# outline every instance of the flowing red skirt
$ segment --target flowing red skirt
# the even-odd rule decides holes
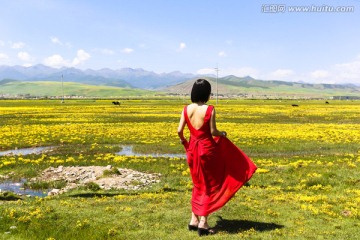
[[[187,153],[187,158],[193,182],[192,201],[192,211],[197,215],[202,216],[206,216],[224,206],[243,185],[250,179],[257,168],[250,158],[227,138],[223,137],[215,137],[217,138],[191,139],[186,147]]]

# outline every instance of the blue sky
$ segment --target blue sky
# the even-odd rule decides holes
[[[126,67],[139,68],[159,73],[177,71],[188,73],[214,73],[214,67],[219,66],[221,76],[232,74],[239,76],[250,76],[261,79],[272,79],[321,83],[360,83],[360,0],[297,1],[271,0],[247,0],[110,0],[104,1],[86,0],[0,0],[0,65],[20,65],[27,66],[42,64],[54,67],[68,66],[83,69],[98,69],[105,68],[118,69]],[[292,6],[300,7],[299,12],[292,12]],[[312,7],[312,12],[305,12],[307,7]],[[337,7],[351,7],[346,10]]]

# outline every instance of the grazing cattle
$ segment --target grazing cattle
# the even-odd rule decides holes
[[[298,107],[300,105],[294,104],[291,105],[294,107]]]
[[[329,102],[327,101],[324,103],[329,104]]]
[[[120,102],[116,101],[111,102],[115,105],[120,105]]]

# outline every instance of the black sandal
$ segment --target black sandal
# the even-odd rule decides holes
[[[197,231],[198,229],[198,227],[193,225],[188,224],[190,225],[188,225],[188,230],[191,231]]]
[[[215,233],[214,229],[210,228],[206,229],[207,228],[198,228],[198,232],[199,236],[205,236],[211,234],[209,235],[215,234]]]

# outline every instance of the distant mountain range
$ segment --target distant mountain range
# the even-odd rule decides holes
[[[241,78],[236,76],[231,75],[226,77],[218,78],[217,85],[216,82],[216,78],[212,77],[206,77],[210,82],[212,86],[212,92],[216,94],[216,85],[220,96],[234,96],[250,98],[253,97],[258,98],[256,97],[283,98],[281,97],[290,98],[299,97],[318,98],[338,96],[347,96],[360,99],[360,87],[350,84],[343,85],[337,84],[316,84],[293,82],[289,82],[273,80],[258,80],[249,76]],[[181,95],[190,93],[195,79],[192,79],[163,89],[163,91],[173,94],[179,94]]]
[[[55,82],[68,82],[68,93],[72,90],[75,90],[70,94],[91,97],[91,93],[95,96],[123,96],[128,92],[123,89],[128,89],[129,94],[134,95],[138,94],[143,95],[148,95],[152,92],[143,90],[152,90],[154,94],[159,91],[163,93],[174,95],[185,95],[190,93],[194,80],[200,77],[208,79],[212,83],[213,93],[216,93],[216,78],[213,76],[201,76],[183,73],[177,71],[168,73],[159,74],[141,69],[124,68],[116,70],[106,68],[98,70],[82,70],[74,68],[53,68],[42,65],[36,65],[31,67],[15,66],[0,66],[0,95],[32,94],[55,96],[59,94],[59,89]],[[272,98],[283,97],[289,98],[294,97],[308,97],[313,98],[320,97],[343,96],[352,96],[356,98],[360,98],[360,86],[348,84],[313,84],[301,82],[289,82],[274,80],[258,80],[249,76],[245,77],[239,77],[231,75],[217,79],[219,96],[260,97],[268,97]],[[51,91],[41,86],[51,86],[57,91]],[[96,88],[99,90],[95,95]],[[142,91],[131,91],[137,89]]]
[[[146,89],[154,89],[161,88],[182,82],[195,77],[193,74],[185,74],[177,71],[168,73],[157,74],[157,73],[141,69],[123,68],[118,70],[114,70],[106,68],[98,70],[82,70],[74,68],[66,68],[64,67],[59,69],[48,67],[40,64],[31,67],[15,66],[0,66],[0,80],[5,79],[10,79],[26,81],[62,81],[62,75],[64,82],[75,82],[94,85],[99,85]]]

